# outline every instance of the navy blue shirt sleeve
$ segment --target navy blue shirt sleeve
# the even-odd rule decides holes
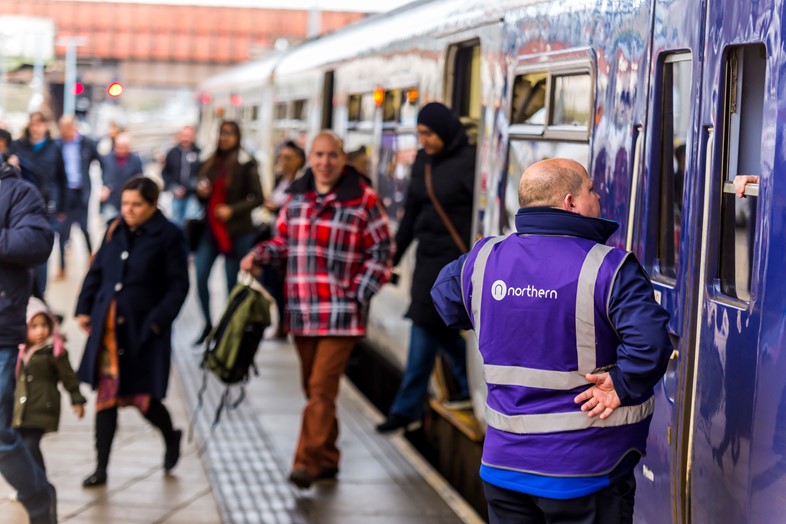
[[[634,256],[629,256],[620,269],[612,291],[609,307],[609,318],[619,335],[621,342],[617,350],[618,359],[617,366],[610,370],[615,389],[624,405],[629,400],[638,399],[652,389],[664,374],[673,348],[668,335],[667,326],[670,314],[655,301],[651,283]]]
[[[462,297],[461,280],[461,271],[468,254],[464,254],[454,261],[446,265],[440,272],[431,291],[432,300],[439,314],[447,326],[451,328],[469,330],[473,328]]]

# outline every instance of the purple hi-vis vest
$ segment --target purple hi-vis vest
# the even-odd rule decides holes
[[[589,386],[584,374],[614,366],[619,339],[608,317],[608,305],[616,275],[629,253],[582,238],[549,236],[520,236],[515,234],[490,239],[475,246],[465,261],[461,277],[463,300],[472,322],[484,363],[484,375],[488,390],[486,409],[487,430],[482,461],[488,466],[550,476],[581,476],[600,475],[610,472],[630,450],[644,454],[654,398],[640,399],[640,404],[620,406],[608,419],[589,418],[572,399]]]

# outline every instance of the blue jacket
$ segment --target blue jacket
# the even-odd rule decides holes
[[[80,379],[96,388],[98,384],[99,359],[106,320],[112,301],[115,301],[115,332],[118,351],[119,371],[119,395],[149,394],[158,399],[164,398],[168,386],[171,352],[171,326],[187,296],[189,285],[187,249],[182,231],[166,219],[159,210],[148,221],[132,232],[121,218],[109,238],[105,237],[87,273],[77,302],[76,313],[91,316],[91,330],[77,375]]]
[[[52,249],[54,235],[51,230],[43,200],[36,188],[22,179],[18,171],[4,163],[0,168],[0,347],[16,347],[26,339],[26,313],[28,300],[32,289],[32,277],[31,268],[46,261]]]

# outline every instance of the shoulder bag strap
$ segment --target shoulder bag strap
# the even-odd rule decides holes
[[[466,245],[458,233],[450,219],[437,199],[433,190],[431,165],[426,162],[425,169],[425,183],[428,195],[434,207],[452,238],[459,251],[463,254],[468,252]]]

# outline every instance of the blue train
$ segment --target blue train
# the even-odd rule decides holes
[[[638,467],[636,522],[652,523],[786,522],[786,295],[780,266],[786,258],[784,245],[786,177],[774,175],[786,168],[786,143],[780,117],[786,109],[786,45],[784,2],[769,0],[497,0],[420,0],[279,54],[240,66],[204,82],[201,88],[203,144],[213,144],[219,118],[237,118],[243,125],[247,143],[265,167],[264,183],[270,188],[275,144],[288,137],[305,143],[319,128],[330,127],[346,138],[348,150],[364,146],[370,154],[370,174],[395,225],[402,209],[409,168],[417,148],[414,117],[422,104],[437,99],[453,107],[472,131],[478,147],[474,228],[478,235],[497,235],[511,230],[517,206],[516,190],[522,170],[533,161],[552,156],[570,157],[584,164],[596,182],[604,215],[623,224],[611,243],[633,250],[651,276],[657,300],[671,313],[670,329],[675,347],[666,377],[658,386],[647,454]],[[407,344],[404,318],[412,259],[404,260],[402,284],[386,287],[373,303],[369,345],[395,367],[403,368]],[[473,353],[472,381],[476,419],[483,421],[484,390],[478,356]],[[745,198],[736,198],[731,182],[739,173],[760,176],[760,184],[747,185]]]

